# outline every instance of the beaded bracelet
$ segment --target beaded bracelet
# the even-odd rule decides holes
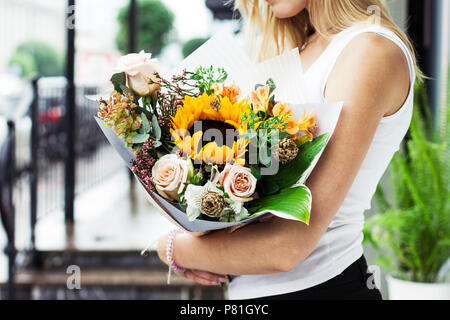
[[[176,264],[173,258],[173,243],[176,236],[180,234],[185,233],[181,230],[174,230],[169,233],[166,245],[166,258],[168,262],[169,265],[168,284],[170,284],[171,269],[172,270],[178,273],[184,274],[187,270],[187,269],[181,267]]]

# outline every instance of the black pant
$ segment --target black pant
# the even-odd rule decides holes
[[[378,289],[369,289],[367,282],[371,274],[367,272],[367,263],[365,257],[362,256],[339,275],[328,281],[317,286],[296,292],[287,294],[262,298],[257,300],[382,300],[382,296]]]

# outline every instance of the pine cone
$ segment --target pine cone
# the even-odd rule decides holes
[[[215,192],[206,192],[201,199],[201,207],[202,211],[208,215],[215,217],[220,217],[226,205],[225,201],[223,196]]]
[[[275,148],[274,153],[275,158],[278,158],[280,163],[282,164],[286,164],[292,161],[298,156],[299,150],[299,149],[296,144],[292,139],[288,138],[283,138],[285,139],[280,140],[278,146]]]

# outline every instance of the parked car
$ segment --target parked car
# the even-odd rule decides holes
[[[10,119],[14,121],[16,126],[16,163],[19,168],[27,166],[31,160],[31,106],[33,99],[33,91],[31,83],[11,74],[0,74],[0,146],[8,135],[7,121]],[[66,153],[66,114],[65,109],[67,80],[63,77],[47,77],[39,79],[38,84],[39,91],[38,110],[39,151],[50,161],[62,160]],[[77,155],[89,155],[96,151],[104,138],[93,118],[96,112],[96,104],[86,99],[84,95],[95,93],[96,88],[78,88],[76,96],[77,102],[76,118],[75,123],[77,142],[75,147]]]
[[[63,77],[52,77],[50,78],[41,78],[38,83],[39,91],[39,113],[38,120],[40,127],[40,138],[42,148],[45,148],[47,156],[52,159],[59,159],[64,158],[66,141],[66,113],[65,105],[67,80]],[[91,95],[97,93],[97,88],[93,87],[78,87],[76,94],[76,116],[75,123],[76,143],[75,147],[77,155],[88,155],[96,151],[101,142],[104,138],[93,117],[96,113],[97,107],[96,103],[88,100],[85,95]]]

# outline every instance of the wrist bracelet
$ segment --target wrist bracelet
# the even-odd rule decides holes
[[[166,258],[168,262],[169,266],[169,283],[170,281],[170,270],[172,270],[178,273],[182,274],[186,272],[186,269],[181,267],[176,264],[173,258],[173,251],[174,247],[173,243],[177,235],[184,233],[182,230],[174,230],[169,233],[169,234],[166,245]]]

